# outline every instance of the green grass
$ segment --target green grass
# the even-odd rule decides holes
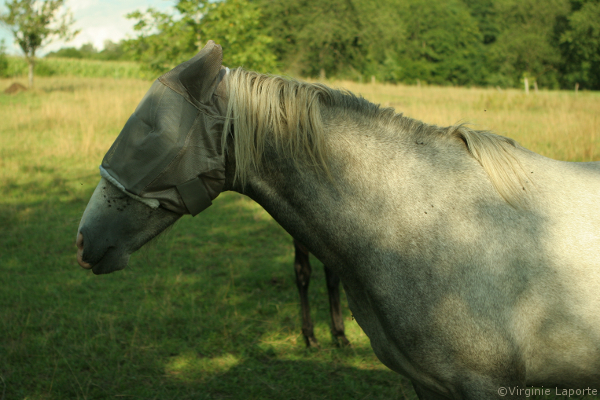
[[[398,398],[402,391],[411,392],[407,381],[382,367],[374,357],[364,336],[345,310],[346,323],[354,348],[340,349],[334,346],[328,334],[326,296],[322,271],[317,267],[311,292],[321,349],[307,351],[299,334],[298,304],[291,264],[292,250],[289,237],[252,202],[235,194],[225,194],[200,217],[183,219],[169,234],[135,256],[126,270],[111,275],[95,276],[79,268],[74,260],[74,230],[97,177],[93,174],[66,178],[47,170],[48,178],[7,188],[14,193],[22,191],[45,200],[22,201],[2,210],[1,219],[6,228],[0,237],[2,244],[0,291],[2,335],[0,372],[7,387],[7,399],[88,399],[121,396],[164,399],[253,398]]]
[[[223,193],[211,207],[195,218],[185,217],[168,233],[133,255],[128,268],[102,277],[83,270],[76,264],[74,240],[79,219],[99,178],[97,165],[150,83],[146,81],[105,79],[39,78],[36,90],[12,96],[0,95],[0,272],[0,399],[306,399],[417,399],[409,381],[385,368],[374,356],[366,336],[351,318],[343,296],[344,319],[352,348],[338,348],[330,338],[328,309],[323,270],[313,258],[313,277],[310,293],[316,335],[322,346],[318,349],[306,349],[300,331],[299,303],[292,270],[293,250],[290,238],[258,205],[235,193]],[[482,101],[496,101],[510,113],[515,111],[492,91],[472,92],[462,89],[417,88],[383,86],[378,89],[387,99],[368,96],[372,86],[364,85],[354,89],[379,102],[410,103],[405,106],[413,115],[435,103],[438,117],[444,95],[467,114],[474,113]],[[574,148],[586,147],[595,140],[573,143]],[[563,399],[552,395],[535,399]],[[0,88],[12,82],[0,79]],[[599,99],[585,107],[598,107]],[[575,116],[585,111],[574,108]]]

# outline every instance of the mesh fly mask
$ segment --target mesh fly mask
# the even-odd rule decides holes
[[[221,140],[227,103],[224,78],[228,70],[222,66],[222,47],[210,41],[197,55],[158,78],[144,97],[105,156],[100,167],[101,175],[129,195],[154,208],[161,206],[176,213],[195,215],[211,205],[211,201],[221,192],[225,178],[225,161],[221,146]]]

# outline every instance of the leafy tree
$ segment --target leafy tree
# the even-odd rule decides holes
[[[360,30],[358,35],[363,45],[364,57],[364,62],[362,66],[356,66],[359,72],[365,77],[376,76],[379,81],[396,82],[401,81],[403,72],[398,56],[401,52],[406,42],[406,25],[403,21],[403,13],[406,8],[400,7],[398,0],[354,0],[354,4],[360,20]]]
[[[0,15],[0,20],[10,28],[15,38],[25,55],[29,68],[29,87],[33,88],[33,82],[36,51],[56,38],[69,40],[79,32],[70,30],[73,20],[71,15],[64,6],[64,0],[12,0],[5,3],[9,13]],[[61,15],[60,10],[65,10]]]
[[[357,78],[376,76],[380,80],[393,82],[423,80],[435,83],[469,84],[482,82],[484,75],[481,36],[476,20],[471,16],[467,7],[459,0],[444,1],[392,0],[335,0],[327,2],[316,0],[258,0],[265,10],[265,25],[270,28],[269,35],[274,38],[273,49],[285,68],[304,75],[317,76],[324,70],[327,76]]]
[[[339,75],[352,69],[360,71],[364,65],[367,42],[364,36],[365,30],[354,0],[331,0],[326,2],[318,0],[258,0],[265,14],[265,24],[269,29],[268,33],[274,40],[273,47],[277,56],[293,72],[311,76],[328,75]]]
[[[437,84],[452,84],[457,85],[482,84],[487,74],[483,56],[483,39],[476,20],[472,16],[464,3],[457,1],[424,2],[419,0],[409,0],[407,9],[403,13],[406,29],[406,42],[402,51],[399,55],[402,68],[401,80],[412,82],[418,79]]]
[[[78,49],[73,47],[62,48],[56,51],[46,54],[46,57],[76,58],[78,59],[87,58],[93,58],[98,52],[91,42],[83,45]]]
[[[555,34],[558,24],[570,11],[568,0],[497,0],[494,4],[497,20],[500,30],[497,40],[488,47],[488,64],[494,73],[489,79],[489,83],[495,85],[518,86],[524,76],[537,81],[544,86],[554,88],[559,86],[558,78],[561,56],[558,46],[558,39]]]
[[[241,65],[247,68],[272,72],[276,67],[275,56],[269,47],[272,39],[264,33],[260,10],[254,2],[249,0],[226,0],[218,2],[212,2],[201,0],[180,0],[175,7],[176,15],[160,12],[150,8],[145,12],[137,11],[127,16],[138,21],[133,28],[140,33],[138,38],[127,41],[125,47],[136,59],[145,63],[152,72],[159,73],[167,71],[195,54],[210,38],[224,47],[224,64],[234,67]]]
[[[375,76],[381,81],[413,83],[417,80],[436,84],[520,86],[524,76],[545,87],[571,87],[577,81],[582,87],[600,89],[600,0],[328,0],[178,0],[171,12],[160,12],[152,8],[130,14],[129,18],[136,20],[137,38],[115,43],[109,42],[101,52],[83,46],[79,49],[62,49],[54,55],[70,54],[97,59],[134,59],[143,62],[153,75],[164,72],[192,56],[211,38],[224,46],[224,64],[233,67],[240,65],[264,72],[283,71],[294,74],[359,79]]]
[[[74,47],[65,47],[67,48],[62,48],[56,51],[51,52],[47,53],[45,57],[52,58],[72,58],[79,59],[84,58],[84,56],[80,50]]]
[[[196,19],[201,16],[191,12],[189,14],[178,9],[179,15],[174,16],[168,13],[158,11],[150,7],[146,11],[136,11],[127,15],[129,19],[138,20],[133,29],[139,33],[137,38],[128,40],[123,43],[125,51],[129,53],[134,60],[140,61],[153,73],[163,73],[189,58],[195,53],[199,43],[196,33]],[[197,10],[198,14],[202,11]]]
[[[7,74],[8,65],[8,61],[6,55],[6,48],[4,42],[4,40],[0,40],[0,77],[5,77]]]
[[[208,3],[204,9],[204,15],[198,23],[197,33],[202,45],[211,38],[224,47],[224,65],[228,65],[233,67],[242,66],[246,68],[263,72],[274,72],[277,68],[276,57],[270,47],[273,40],[266,32],[262,19],[261,11],[255,2],[248,0],[227,0],[219,2]],[[185,2],[180,2],[181,7]]]
[[[123,42],[116,43],[108,39],[104,41],[104,48],[102,51],[98,52],[95,58],[105,60],[124,60],[129,58],[125,51],[123,47]]]
[[[463,0],[464,4],[469,8],[471,14],[477,21],[483,40],[483,45],[488,45],[495,42],[500,32],[500,22],[498,19],[497,11],[494,5],[496,0]]]
[[[298,39],[305,51],[304,58],[304,72],[314,77],[317,73],[324,76],[326,71],[332,75],[341,74],[348,65],[360,70],[364,63],[365,42],[361,34],[363,32],[362,25],[354,4],[348,0],[333,0],[326,2],[312,1],[302,7],[305,17],[309,17],[303,23],[298,35]]]
[[[110,40],[105,40],[104,44],[104,48],[101,52],[97,50],[92,43],[83,44],[80,48],[70,47],[62,48],[56,51],[47,53],[45,57],[75,58],[80,59],[112,60],[127,59],[127,55],[123,48],[122,42],[118,43],[115,43]]]
[[[579,0],[573,3],[575,11],[567,18],[568,22],[567,28],[560,38],[561,48],[563,55],[562,81],[564,86],[572,87],[576,82],[587,89],[600,90],[600,1],[596,0],[591,1]]]

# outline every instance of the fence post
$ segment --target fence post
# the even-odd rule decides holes
[[[577,82],[575,85],[575,94],[579,93],[578,92],[579,87],[579,83]]]
[[[326,77],[326,73],[324,68],[321,68],[320,71],[320,79],[321,81],[325,81]]]
[[[529,82],[527,77],[524,78],[524,82],[525,94],[528,95],[529,93]]]

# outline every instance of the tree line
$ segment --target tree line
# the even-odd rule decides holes
[[[224,65],[244,67],[264,72],[365,81],[374,78],[378,81],[413,84],[418,82],[443,85],[516,87],[522,85],[525,78],[537,86],[552,89],[578,87],[582,89],[600,90],[600,0],[282,0],[178,0],[170,13],[151,9],[132,13],[127,16],[135,21],[136,37],[111,44],[100,53],[92,48],[64,49],[49,55],[139,61],[156,74],[164,72],[195,54],[210,38],[224,46]]]

